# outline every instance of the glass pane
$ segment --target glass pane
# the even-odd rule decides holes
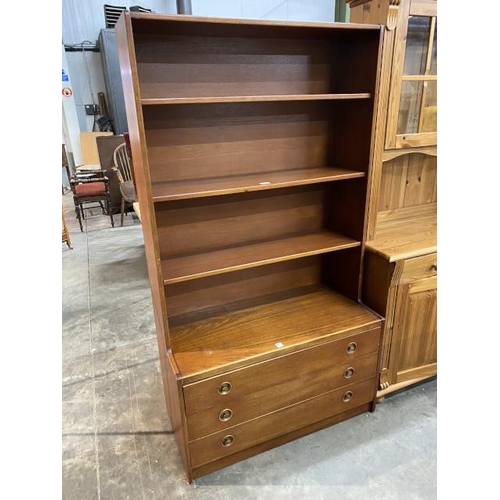
[[[435,81],[424,82],[425,89],[424,94],[424,104],[421,128],[418,132],[433,132],[437,131],[437,82]]]
[[[398,134],[417,133],[418,129],[420,107],[422,95],[423,82],[409,81],[403,81],[402,85],[397,132]]]
[[[430,74],[435,75],[437,75],[437,18],[436,20],[434,32],[434,37],[432,50],[431,59],[430,70]]]
[[[423,75],[425,72],[426,59],[427,57],[431,18],[419,16],[410,16],[408,24],[408,28],[404,67],[404,75]]]

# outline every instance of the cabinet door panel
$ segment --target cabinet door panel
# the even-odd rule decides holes
[[[393,339],[393,349],[391,357],[392,384],[410,380],[413,376],[417,377],[422,370],[429,371],[426,367],[432,370],[431,366],[437,364],[437,278],[433,277],[399,286],[398,292]]]

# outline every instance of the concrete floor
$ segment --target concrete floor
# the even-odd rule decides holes
[[[62,379],[63,438],[62,461],[63,500],[158,499],[255,499],[424,500],[436,498],[436,416],[437,382],[433,380],[390,396],[372,413],[364,414],[198,479],[191,486],[186,481],[168,419],[164,402],[141,226],[135,214],[126,216],[124,227],[119,227],[119,215],[115,216],[115,229],[111,228],[109,218],[94,211],[85,224],[85,231],[81,233],[74,216],[71,193],[62,197],[73,246],[71,251],[63,244],[62,257],[63,280],[62,329],[63,354]]]

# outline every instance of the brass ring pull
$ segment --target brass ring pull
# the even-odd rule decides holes
[[[219,420],[224,422],[229,420],[232,417],[233,413],[231,409],[225,409],[221,411],[219,415]]]
[[[354,373],[354,368],[352,367],[350,367],[346,369],[343,375],[345,379],[348,379],[352,377]]]
[[[351,342],[347,345],[346,350],[346,351],[349,355],[350,354],[354,353],[357,347],[357,346],[356,342]]]
[[[353,396],[353,392],[352,391],[348,391],[344,393],[343,398],[343,402],[347,402],[351,400]]]
[[[228,435],[224,437],[221,442],[222,446],[227,447],[231,446],[234,442],[234,436],[230,435]]]
[[[223,382],[218,388],[218,392],[220,395],[224,395],[230,392],[230,391],[232,387],[230,383],[228,382]]]

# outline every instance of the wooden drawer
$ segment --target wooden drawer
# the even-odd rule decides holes
[[[366,355],[377,351],[380,334],[380,327],[371,330],[289,354],[214,377],[184,386],[184,392],[186,415],[190,415],[205,409],[214,407],[218,409],[225,408],[234,401],[255,392],[268,389],[271,384],[276,385],[286,383],[298,378],[303,379],[312,371],[319,371],[328,369],[335,365],[350,363]],[[348,352],[350,346],[354,347],[352,352]]]
[[[268,380],[265,388],[238,399],[233,400],[227,405],[222,404],[187,416],[188,436],[190,441],[283,408],[341,387],[375,377],[377,369],[377,352],[341,363],[331,364],[324,368],[307,370],[304,375],[295,377],[282,383],[276,383],[272,380]],[[297,365],[296,372],[304,371]]]
[[[406,283],[425,278],[432,277],[437,275],[437,252],[423,256],[404,260],[402,263],[402,270],[399,283]]]
[[[292,406],[283,409],[191,442],[189,444],[192,467],[197,467],[207,463],[301,428],[369,402],[373,400],[375,392],[375,379],[373,378],[357,384],[353,384]],[[349,393],[351,393],[350,400],[344,401]]]

